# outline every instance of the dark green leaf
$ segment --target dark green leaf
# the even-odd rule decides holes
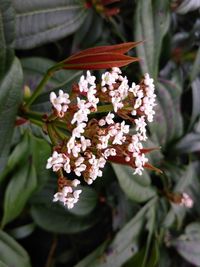
[[[176,80],[173,81],[163,80],[157,84],[157,89],[156,93],[157,97],[156,101],[157,105],[155,107],[155,118],[153,122],[149,124],[150,130],[155,140],[160,144],[164,146],[169,142],[181,136],[183,131],[183,121],[180,108],[181,100],[181,92],[182,94],[181,88]],[[176,77],[173,78],[176,79]]]
[[[26,1],[20,0],[15,0],[13,3],[16,14],[16,41],[15,45],[17,49],[27,49],[35,47],[45,43],[55,41],[71,34],[77,30],[83,22],[87,15],[87,11],[82,2],[77,0],[61,0],[53,1],[45,0],[47,1],[27,0]]]
[[[182,235],[178,238],[172,241],[172,244],[176,249],[181,256],[186,260],[195,265],[200,266],[200,225],[199,223],[195,223],[195,224],[188,225],[185,231],[187,233],[183,235]]]
[[[14,53],[13,48],[15,33],[14,35],[15,19],[14,11],[11,4],[11,1],[7,0],[1,0],[0,5],[0,11],[1,15],[0,20],[0,63],[1,61],[0,70],[0,80],[8,70],[9,69],[14,57]]]
[[[21,60],[22,66],[23,67],[25,83],[33,89],[34,89],[48,69],[55,65],[57,63],[56,62],[46,58],[36,57],[28,57],[30,58],[25,58]],[[82,71],[65,70],[61,70],[58,72],[54,73],[54,75],[52,76],[47,84],[46,89],[53,88],[66,88],[70,87],[71,83],[76,80],[76,78],[81,76],[82,72]]]
[[[114,239],[106,250],[102,254],[94,252],[78,263],[75,267],[112,267],[110,266],[120,267],[132,256],[136,254],[138,250],[138,237],[143,226],[146,218],[145,217],[147,210],[155,204],[156,199],[153,199],[147,203],[136,215],[133,219],[126,224],[117,234]]]
[[[105,250],[108,243],[108,241],[106,241],[102,244],[90,254],[82,260],[77,264],[73,267],[87,267],[91,266],[95,267],[97,265],[92,265],[97,258],[102,258],[103,261],[102,253],[103,254]]]
[[[21,226],[15,228],[11,230],[9,230],[9,234],[16,239],[22,239],[27,237],[32,234],[36,227],[37,226],[33,223],[29,223],[31,224],[28,224]]]
[[[200,135],[199,133],[191,132],[186,135],[180,140],[176,146],[176,148],[179,152],[186,153],[195,152],[200,150]]]
[[[148,72],[155,80],[157,77],[159,60],[163,38],[168,30],[170,18],[169,15],[169,1],[163,1],[155,0],[157,1],[147,0],[141,0],[137,2],[137,6],[135,14],[135,19],[134,23],[135,27],[134,29],[135,35],[136,40],[140,41],[144,40],[144,44],[136,48],[137,50],[138,56],[142,59],[141,64],[141,68],[144,73]]]
[[[197,53],[194,63],[193,63],[191,72],[190,77],[191,82],[193,82],[197,77],[200,73],[200,46],[197,51]]]
[[[17,110],[22,99],[22,73],[21,66],[17,58],[15,58],[10,68],[3,78],[0,82],[0,126],[1,124],[0,131],[0,173],[4,169],[7,159],[10,147],[11,140],[13,132],[14,126]]]
[[[196,122],[200,115],[200,88],[199,90],[200,86],[200,78],[196,78],[192,83],[191,88],[192,86],[192,112],[190,122],[190,130],[193,127],[195,122]]]
[[[78,202],[74,207],[73,209],[69,210],[69,212],[75,215],[84,216],[84,215],[88,215],[95,207],[97,203],[98,197],[96,193],[92,188],[86,187],[80,187],[81,190],[82,188],[82,194],[81,192],[79,200]]]
[[[4,202],[4,212],[2,222],[2,226],[3,226],[17,217],[22,211],[25,206],[27,201],[30,197],[33,192],[36,188],[37,184],[37,180],[35,166],[32,165],[31,162],[27,162],[26,165],[22,166],[14,175],[8,185],[6,189],[5,197]]]
[[[56,233],[65,234],[77,233],[85,230],[89,228],[96,223],[96,218],[87,216],[86,218],[73,215],[68,212],[67,209],[60,205],[52,202],[53,203],[47,205],[43,204],[33,205],[31,209],[31,214],[36,224],[40,226],[42,228],[47,231]]]
[[[15,240],[6,233],[2,231],[0,231],[0,265],[2,261],[4,265],[5,263],[5,266],[11,267],[29,267],[31,266],[28,254],[27,253]],[[4,266],[3,264],[2,267]]]
[[[143,175],[133,175],[134,170],[130,167],[129,167],[122,165],[112,164],[113,167],[118,180],[122,189],[125,193],[131,200],[136,201],[140,203],[146,201],[156,195],[156,193],[152,186],[151,187],[150,178],[148,174],[147,171],[143,170]]]
[[[46,182],[53,176],[50,170],[47,170],[46,167],[47,160],[49,157],[51,153],[51,149],[49,144],[44,140],[40,138],[38,138],[32,135],[30,135],[30,143],[32,155],[32,163],[34,166],[36,171],[37,181],[37,190],[38,190],[45,185]]]
[[[26,134],[25,133],[21,140],[18,144],[14,149],[9,157],[6,167],[0,176],[0,182],[15,168],[22,162],[24,162],[25,159],[27,159],[29,151],[29,144],[28,135]]]

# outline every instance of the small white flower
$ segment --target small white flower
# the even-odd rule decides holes
[[[85,139],[84,135],[83,137],[82,135],[80,140],[81,142],[81,149],[83,153],[87,148],[88,147],[92,146],[91,145],[91,141],[89,139]]]
[[[81,138],[81,134],[85,133],[84,132],[84,128],[86,127],[86,123],[79,123],[77,127],[73,129],[72,134],[73,137],[76,138]]]
[[[46,169],[54,168],[53,169],[53,171],[56,172],[61,168],[63,167],[64,159],[64,155],[59,153],[56,151],[54,151],[52,155],[53,156],[49,158],[46,165]]]
[[[80,166],[74,169],[74,171],[77,176],[81,176],[81,173],[86,170],[86,165],[84,164],[80,164]]]
[[[67,144],[68,153],[70,154],[72,149],[74,148],[75,144],[75,138],[73,135],[69,140]]]
[[[69,96],[68,94],[63,92],[63,90],[59,90],[59,94],[58,98],[54,92],[51,92],[50,95],[50,101],[55,109],[57,110],[59,116],[62,117],[63,117],[65,112],[66,112],[68,108],[68,104],[70,103]]]
[[[106,123],[109,125],[114,123],[113,118],[116,116],[114,114],[109,112],[107,116],[105,118]]]
[[[106,121],[104,119],[100,119],[98,123],[100,125],[98,126],[102,126],[101,127],[106,125]]]
[[[72,185],[73,187],[77,187],[80,183],[81,182],[77,179],[73,179],[75,180],[72,180]]]

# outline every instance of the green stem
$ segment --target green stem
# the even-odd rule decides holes
[[[49,69],[46,73],[42,80],[40,82],[36,89],[34,91],[30,98],[28,99],[25,105],[26,108],[28,108],[37,98],[41,93],[44,87],[48,81],[51,77],[53,73],[53,69]]]

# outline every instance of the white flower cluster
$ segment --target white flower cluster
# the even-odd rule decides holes
[[[112,68],[112,70],[111,72],[107,72],[102,75],[102,80],[101,84],[102,88],[102,92],[107,92],[108,89],[109,91],[109,95],[111,98],[111,99],[115,113],[116,112],[124,106],[123,101],[128,95],[129,88],[128,84],[128,80],[126,76],[124,78],[121,74],[121,70],[118,68]],[[118,80],[120,82],[119,87],[118,85],[116,89],[115,86],[117,83]]]
[[[143,146],[141,142],[147,140],[146,129],[147,121],[152,122],[154,113],[155,99],[153,79],[150,78],[148,74],[145,74],[144,79],[139,85],[133,84],[129,87],[127,77],[122,77],[120,68],[113,68],[110,72],[106,72],[102,75],[101,86],[101,90],[97,91],[98,86],[95,83],[96,78],[87,70],[86,76],[81,76],[78,84],[80,95],[76,97],[76,104],[72,103],[73,108],[68,111],[73,113],[69,122],[72,129],[72,134],[66,145],[66,153],[53,152],[52,156],[48,159],[46,167],[48,169],[52,168],[55,173],[62,169],[67,173],[74,172],[79,178],[82,174],[87,183],[90,184],[98,177],[102,177],[102,171],[109,157],[117,156],[121,156],[135,168],[134,174],[141,174],[148,160],[142,152]],[[134,116],[132,119],[135,123],[135,129],[136,133],[132,135],[129,134],[129,125],[125,124],[125,121],[119,122],[114,122],[115,114],[110,112],[98,121],[93,119],[94,124],[90,127],[89,115],[93,112],[97,110],[97,105],[102,95],[105,100],[112,103],[114,111],[120,115],[119,110],[125,108],[127,104],[133,103],[130,113]],[[75,181],[73,186],[64,186],[59,192],[54,195],[54,201],[61,201],[71,209],[78,200],[81,190],[72,190],[78,185],[79,180]],[[50,100],[59,117],[63,117],[70,105],[69,95],[60,90],[58,98],[53,91],[50,95]],[[126,101],[129,96],[131,100]],[[64,147],[61,151],[65,151]]]
[[[64,205],[68,207],[68,209],[72,209],[74,206],[74,204],[78,202],[80,193],[83,191],[81,190],[73,190],[73,187],[78,187],[76,186],[80,184],[80,181],[77,179],[73,179],[75,180],[71,181],[71,185],[67,186],[64,186],[62,190],[61,191],[54,194],[54,197],[53,202],[61,201]]]

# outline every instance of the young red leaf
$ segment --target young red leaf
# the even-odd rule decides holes
[[[78,57],[74,58],[70,58],[65,61],[61,66],[62,68],[67,69],[85,69],[89,70],[96,69],[105,69],[115,67],[121,67],[129,64],[136,61],[139,61],[139,58],[134,57],[130,57],[122,54],[116,53],[100,53],[96,54],[90,54],[82,55]]]
[[[108,52],[111,53],[111,52],[116,53],[123,54],[127,52],[131,49],[137,46],[143,42],[141,41],[137,41],[139,42],[128,42],[120,44],[107,46],[100,46],[86,49],[75,54],[69,57],[69,59],[74,58],[76,58],[82,55],[93,54],[97,55],[96,54]]]

